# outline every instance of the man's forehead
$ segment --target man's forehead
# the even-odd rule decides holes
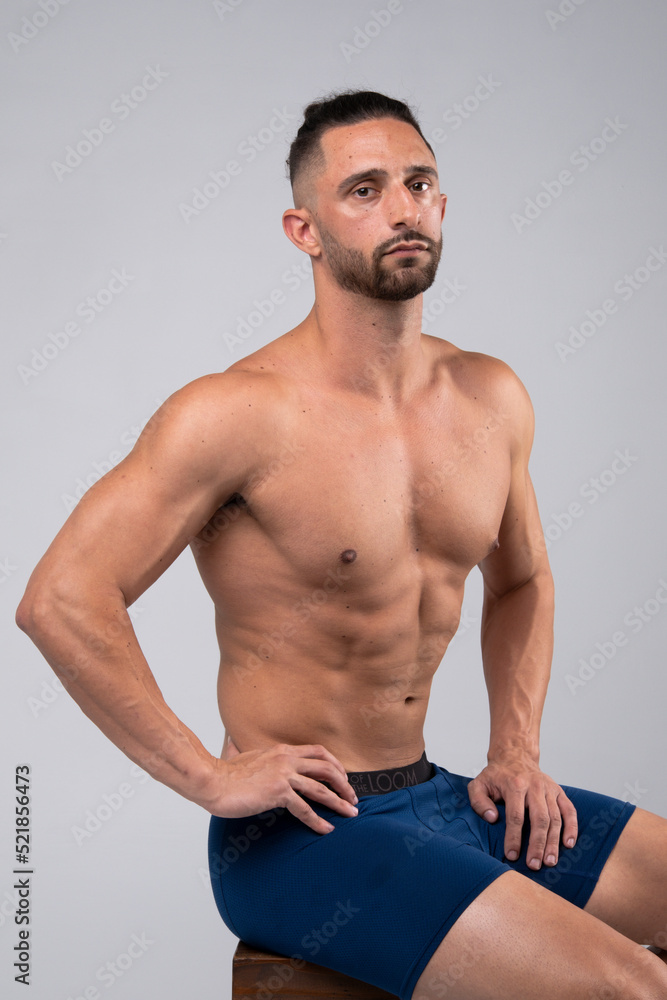
[[[337,183],[341,176],[352,173],[357,169],[380,167],[388,163],[404,162],[406,168],[415,163],[425,163],[436,167],[435,161],[427,145],[413,126],[406,122],[391,118],[384,118],[359,123],[332,127],[323,134],[320,141],[325,160],[324,174],[329,182]]]

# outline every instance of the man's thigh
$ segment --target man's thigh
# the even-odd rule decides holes
[[[657,957],[590,914],[516,872],[508,871],[493,882],[465,909],[433,954],[417,982],[411,1000],[557,1000],[655,1000],[667,996],[667,968]]]
[[[622,832],[601,873],[596,886],[585,908],[589,912],[633,940],[645,944],[652,944],[664,949],[667,945],[667,820],[644,810],[637,808]]]

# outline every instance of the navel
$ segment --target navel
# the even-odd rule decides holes
[[[340,555],[340,560],[344,563],[349,564],[355,561],[357,556],[357,552],[353,549],[348,549],[343,551]]]

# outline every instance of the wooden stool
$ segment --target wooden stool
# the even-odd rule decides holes
[[[396,1000],[395,996],[369,984],[349,977],[343,974],[308,962],[257,949],[239,940],[233,959],[232,1000],[309,1000],[314,997],[320,1000]]]

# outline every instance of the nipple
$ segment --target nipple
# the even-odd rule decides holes
[[[354,562],[357,556],[356,550],[352,549],[347,549],[342,552],[340,556],[340,560],[344,563],[348,564]]]

